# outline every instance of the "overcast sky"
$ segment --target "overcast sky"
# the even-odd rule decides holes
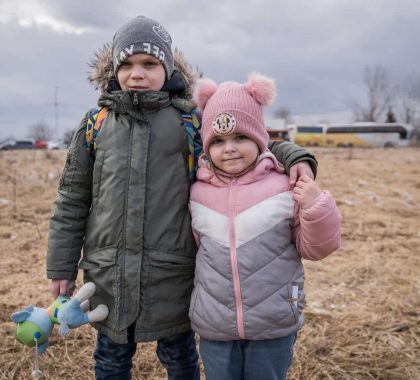
[[[55,91],[58,99],[58,135],[76,126],[88,108],[95,106],[99,94],[86,80],[88,69],[87,63],[102,44],[111,41],[116,29],[135,16],[144,15],[155,19],[164,25],[172,36],[174,46],[180,48],[190,63],[218,82],[229,80],[245,81],[247,73],[256,70],[274,78],[278,87],[278,97],[276,103],[266,111],[268,115],[281,106],[287,106],[296,115],[322,119],[324,114],[338,121],[349,117],[349,100],[361,98],[362,94],[361,80],[363,68],[380,64],[385,66],[393,80],[398,81],[418,72],[420,59],[420,0],[271,0],[257,1],[235,0],[192,1],[182,0],[131,0],[119,1],[75,0],[69,1],[47,0],[0,0],[0,49],[2,58],[0,62],[0,139],[10,135],[25,137],[30,125],[43,121],[55,128]]]

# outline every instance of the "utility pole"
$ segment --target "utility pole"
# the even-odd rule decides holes
[[[54,99],[55,99],[54,102],[55,125],[54,132],[54,137],[57,142],[58,138],[58,86],[55,86]]]

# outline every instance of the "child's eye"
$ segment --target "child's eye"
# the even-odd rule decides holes
[[[248,139],[248,137],[243,135],[239,135],[234,139],[239,140],[243,140]]]
[[[146,66],[147,66],[151,67],[156,66],[160,63],[159,62],[153,61],[147,61],[143,64]]]
[[[212,140],[211,144],[213,145],[220,144],[222,140],[217,138],[216,138]]]

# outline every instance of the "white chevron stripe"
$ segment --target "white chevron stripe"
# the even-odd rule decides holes
[[[235,219],[235,228],[236,242],[237,248],[277,225],[282,221],[292,218],[294,209],[293,195],[290,191],[278,194],[263,201],[238,214]],[[192,221],[192,225],[199,233],[207,236],[225,247],[229,247],[229,224],[228,217],[198,203],[191,201]]]
[[[220,244],[226,247],[229,247],[229,226],[228,217],[213,210],[198,203],[191,201],[190,204],[192,215],[192,225],[195,230],[204,235],[216,241]]]
[[[242,245],[279,224],[280,222],[293,217],[294,207],[293,194],[290,190],[289,192],[284,192],[269,198],[261,202],[239,214],[235,219],[236,241],[237,248]]]

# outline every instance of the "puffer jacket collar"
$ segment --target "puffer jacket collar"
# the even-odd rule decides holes
[[[212,186],[223,187],[228,186],[232,178],[236,178],[236,185],[242,185],[252,183],[261,179],[267,175],[273,170],[283,174],[285,173],[285,169],[277,160],[271,152],[267,151],[259,155],[256,163],[253,169],[238,177],[220,173],[216,174],[212,167],[208,158],[204,155],[201,156],[199,162],[199,168],[197,174],[198,180],[214,185]]]
[[[158,110],[167,106],[172,102],[168,92],[158,91],[118,91],[106,92],[108,91],[102,93],[98,101],[98,105],[113,109],[117,113],[130,115],[136,119],[142,119],[150,113],[154,113]]]

